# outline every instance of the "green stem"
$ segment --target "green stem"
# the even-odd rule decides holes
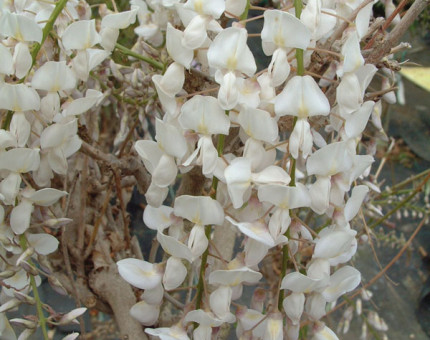
[[[285,277],[289,259],[289,251],[288,245],[283,245],[282,250],[281,274],[280,280],[281,280]],[[289,185],[289,186],[293,187],[296,186],[295,176],[296,166],[296,159],[293,158],[291,162],[291,169],[290,173],[291,179]],[[284,290],[280,290],[278,297],[278,310],[282,310],[283,305],[282,305],[284,297]],[[293,130],[297,121],[297,117],[294,117],[293,124]],[[288,239],[289,237],[289,230],[287,230],[284,234]],[[291,215],[291,210],[290,213]]]
[[[59,15],[62,11],[66,5],[68,0],[59,0],[56,5],[51,15],[43,29],[43,33],[42,40],[40,44],[36,44],[31,54],[32,58],[32,66],[34,66],[38,54],[41,48],[53,27],[56,20]]]
[[[33,275],[29,273],[28,273],[30,280],[31,288],[32,286],[33,295],[36,301],[36,307],[40,326],[45,340],[49,340],[49,339],[46,326],[46,319],[43,310],[42,303],[39,296],[36,281]],[[21,248],[22,248],[24,252],[27,248],[27,240],[24,234],[22,234],[19,238]],[[30,266],[34,267],[34,264],[31,259],[27,259]]]
[[[164,70],[164,68],[165,68],[163,64],[149,57],[144,56],[137,53],[133,51],[118,43],[114,46],[124,54],[135,58],[143,61],[149,64],[155,68],[160,70]]]
[[[241,22],[242,21],[247,19],[248,17],[248,15],[250,7],[250,0],[247,0],[247,3],[244,11],[240,17]],[[243,24],[246,25],[246,23]]]
[[[199,275],[199,280],[197,285],[196,300],[196,310],[201,308],[202,299],[204,288],[204,282],[205,272],[209,250],[209,246],[202,255],[201,264]],[[224,149],[225,135],[219,134],[218,139],[217,146],[218,156],[222,155]],[[213,177],[211,188],[211,198],[216,199],[216,193],[219,180],[215,177]],[[211,229],[211,225],[205,225],[205,234],[208,240],[210,239]]]
[[[397,189],[402,187],[430,173],[430,169],[429,169],[422,172],[403,181],[393,186],[388,193],[389,194],[391,195],[394,194]],[[385,194],[386,193],[381,193],[381,195]]]
[[[430,172],[426,177],[414,191],[408,196],[403,200],[400,202],[392,209],[386,214],[382,217],[370,225],[369,226],[370,230],[374,228],[383,222],[390,216],[403,207],[411,200],[413,199],[415,195],[419,193],[430,178]]]
[[[302,49],[296,49],[297,72],[297,75],[302,76],[304,75],[304,60],[303,53],[304,53]],[[299,20],[301,15],[301,14],[303,7],[302,1],[300,0],[294,0],[295,15]]]
[[[14,112],[12,111],[8,111],[6,116],[2,123],[2,124],[1,128],[5,130],[8,130],[11,122],[12,117]]]
[[[288,263],[289,259],[288,245],[283,245],[282,250],[282,259],[281,272],[281,276],[280,280],[281,280],[285,277]],[[279,292],[278,299],[278,310],[282,310],[283,307],[284,291],[282,288]],[[284,235],[288,237],[289,235],[289,230],[287,230],[287,231]]]

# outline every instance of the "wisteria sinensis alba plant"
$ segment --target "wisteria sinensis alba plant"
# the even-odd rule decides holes
[[[385,137],[381,124],[382,100],[393,102],[394,74],[390,55],[406,46],[398,40],[427,4],[427,0],[416,0],[407,11],[386,0],[387,19],[373,17],[372,8],[378,0],[337,1],[317,0],[273,1],[272,7],[259,7],[259,3],[248,0],[132,0],[128,2],[32,1],[0,1],[0,176],[1,266],[0,339],[50,339],[57,326],[79,322],[82,333],[86,333],[82,315],[90,308],[114,316],[121,337],[132,340],[152,338],[166,339],[303,339],[326,340],[339,338],[323,321],[343,295],[360,288],[361,274],[350,262],[365,231],[372,196],[379,193],[377,177],[372,177],[376,140]],[[76,301],[76,309],[64,312],[46,305],[38,292],[42,278],[58,292],[69,295]],[[138,191],[145,197],[143,217],[145,227],[133,228],[127,208]],[[249,39],[261,39],[261,50],[271,61],[261,69]],[[25,304],[34,305],[35,314],[10,319],[10,313]],[[259,32],[250,34],[247,29],[257,19],[262,23]],[[383,80],[367,90],[376,74]],[[78,332],[63,335],[69,340],[78,338]]]

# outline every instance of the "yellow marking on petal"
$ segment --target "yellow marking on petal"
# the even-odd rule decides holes
[[[237,64],[237,60],[236,55],[233,55],[229,57],[227,61],[227,69],[232,70],[236,70]]]
[[[203,11],[203,1],[201,0],[196,0],[194,3],[194,7],[196,12],[201,15],[204,14]]]
[[[302,98],[299,108],[298,117],[300,119],[302,119],[307,118],[309,115],[309,111],[306,105],[304,103]]]
[[[15,37],[17,40],[22,42],[23,40],[24,42],[24,39],[21,32],[20,28],[18,26],[18,28],[16,32]]]
[[[274,38],[274,42],[276,45],[276,46],[280,47],[284,47],[285,45],[285,41],[281,32],[277,32]]]

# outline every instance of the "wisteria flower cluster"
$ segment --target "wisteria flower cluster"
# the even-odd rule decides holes
[[[406,29],[426,3],[417,0],[403,18],[387,15],[387,23],[397,23],[391,34],[378,33],[382,23],[372,16],[373,0],[342,1],[316,0],[274,1],[275,8],[258,7],[248,0],[132,0],[126,4],[100,4],[93,8],[85,0],[31,1],[0,1],[0,110],[3,118],[0,133],[1,308],[0,339],[16,339],[16,326],[25,328],[18,339],[31,339],[40,325],[44,339],[49,339],[47,325],[57,326],[76,321],[89,306],[114,315],[121,333],[134,340],[152,336],[162,339],[221,339],[235,332],[237,339],[300,339],[302,329],[307,328],[307,338],[317,340],[338,339],[322,319],[341,296],[358,288],[361,274],[349,262],[356,252],[360,225],[352,221],[365,210],[370,193],[379,191],[377,184],[368,179],[374,161],[375,139],[385,135],[381,123],[382,100],[393,102],[394,72],[381,60],[397,49],[399,31]],[[134,186],[145,194],[146,202],[142,220],[155,237],[151,253],[145,260],[135,236],[130,233],[126,206]],[[80,307],[63,314],[43,304],[36,290],[45,276],[54,289],[71,294]],[[264,54],[272,60],[260,71],[247,40],[260,37]],[[36,304],[37,315],[8,320],[6,313],[22,304]],[[367,90],[377,72],[383,79],[381,90],[370,94]],[[261,33],[248,33],[247,24],[259,18],[264,22]],[[137,41],[131,49],[120,43],[125,31]],[[378,134],[362,139],[370,120]],[[261,16],[250,18],[250,9],[261,11]],[[163,250],[163,257],[156,261],[157,246]],[[80,334],[72,332],[63,339],[76,339]],[[375,37],[383,40],[375,45]]]

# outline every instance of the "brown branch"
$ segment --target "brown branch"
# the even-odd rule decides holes
[[[89,284],[93,291],[104,300],[108,302],[113,311],[115,319],[120,331],[122,339],[140,339],[144,340],[148,338],[144,332],[142,326],[134,319],[129,314],[130,309],[136,302],[136,298],[130,285],[120,277],[115,263],[110,266],[98,271],[93,271],[90,275]]]
[[[412,5],[406,13],[401,20],[378,46],[375,47],[367,58],[365,63],[374,64],[378,63],[384,56],[390,53],[391,49],[398,44],[401,38],[412,24],[418,16],[429,4],[429,0],[415,0]]]
[[[324,45],[323,49],[325,49],[329,50],[335,41],[342,36],[343,32],[347,29],[348,25],[348,22],[344,21],[331,36]],[[374,1],[372,0],[366,0],[362,3],[354,10],[349,18],[346,18],[352,23],[355,19],[360,10],[372,2]]]
[[[132,175],[136,178],[137,182],[137,186],[140,192],[142,193],[146,192],[149,186],[150,182],[150,176],[140,161],[139,161],[137,156],[129,155],[120,159],[110,154],[105,153],[102,151],[83,141],[80,151],[96,160],[102,161],[103,162],[113,169],[119,169],[125,177],[127,175]]]

